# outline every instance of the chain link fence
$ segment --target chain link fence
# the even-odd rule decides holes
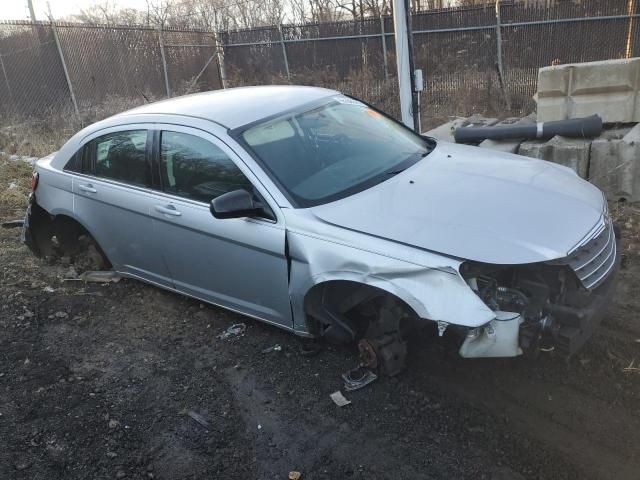
[[[0,23],[0,115],[5,119],[42,115],[62,108],[72,113],[76,106],[80,115],[118,98],[126,106],[184,93],[251,84],[296,83],[335,88],[360,97],[397,116],[399,112],[392,17],[368,18],[357,21],[275,26],[216,33],[203,31],[109,26],[15,22]],[[412,15],[415,66],[424,70],[423,125],[429,126],[453,115],[523,115],[533,111],[538,68],[549,65],[640,56],[640,0],[550,0],[502,1],[498,10],[494,0],[480,6],[426,11]]]
[[[121,104],[123,108],[175,95],[198,91],[217,89],[221,87],[216,56],[216,45],[211,32],[175,30],[171,29],[162,30],[146,27],[96,26],[60,23],[0,22],[0,114],[5,121],[45,115],[59,111],[96,118],[96,109],[109,102]]]
[[[433,125],[453,115],[525,115],[536,109],[533,99],[536,89],[538,68],[554,64],[625,58],[640,56],[640,2],[635,0],[590,0],[500,1],[498,11],[494,0],[483,5],[427,11],[412,15],[414,63],[424,71],[425,85],[422,102],[423,125]],[[284,25],[279,29],[275,27],[229,32],[220,36],[225,52],[224,61],[232,84],[276,83],[281,81],[334,87],[361,97],[398,116],[395,52],[392,17],[383,17],[354,22],[342,22],[308,25]]]

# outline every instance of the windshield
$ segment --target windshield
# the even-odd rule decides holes
[[[391,119],[362,103],[342,95],[333,98],[327,103],[308,111],[288,114],[251,127],[242,133],[242,138],[265,168],[299,206],[312,206],[339,199],[370,187],[387,179],[411,165],[430,152],[433,147],[429,142]]]

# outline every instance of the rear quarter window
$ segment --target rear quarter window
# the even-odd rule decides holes
[[[150,186],[150,167],[147,158],[147,144],[148,132],[144,130],[132,130],[112,133],[91,140],[78,150],[65,165],[64,170],[110,179],[137,186]]]

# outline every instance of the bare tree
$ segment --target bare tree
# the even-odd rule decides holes
[[[315,22],[330,22],[343,19],[343,15],[336,1],[334,0],[309,0],[311,15],[310,21]]]
[[[171,15],[172,4],[167,0],[146,0],[147,8],[147,23],[161,27],[167,26],[167,21]]]
[[[310,20],[310,6],[308,0],[289,0],[290,16],[290,20],[294,23],[302,23],[306,22]]]
[[[70,17],[71,20],[89,24],[124,25],[134,25],[143,23],[143,14],[138,10],[130,8],[120,8],[113,2],[106,0],[85,9],[81,9],[79,13]]]

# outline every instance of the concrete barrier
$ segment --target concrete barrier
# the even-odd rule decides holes
[[[589,169],[589,165],[590,147],[591,141],[586,139],[579,139],[556,136],[546,142],[538,141],[530,141],[522,142],[518,150],[520,155],[551,161],[568,167],[574,170],[577,174],[583,178],[587,178]]]
[[[589,170],[589,180],[606,193],[608,199],[616,201],[623,200],[633,202],[640,202],[640,123],[634,127],[615,130],[593,141],[591,147]]]
[[[583,117],[598,113],[605,123],[621,123],[640,122],[640,57],[630,59],[612,60],[546,67],[539,69],[538,84],[538,91],[536,95],[538,121],[549,121]]]

